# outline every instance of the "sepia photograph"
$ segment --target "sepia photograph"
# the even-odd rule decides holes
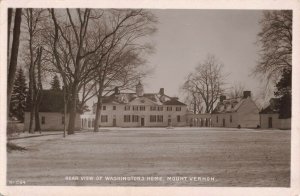
[[[178,8],[174,9],[99,7],[6,7],[6,42],[1,45],[6,49],[6,72],[7,82],[4,86],[6,90],[6,120],[6,144],[6,187],[48,186],[137,187],[245,187],[292,188],[292,123],[297,117],[292,115],[294,96],[292,89],[293,58],[294,9],[194,9]]]

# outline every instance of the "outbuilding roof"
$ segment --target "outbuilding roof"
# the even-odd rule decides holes
[[[42,93],[41,102],[39,108],[39,112],[63,112],[64,110],[64,100],[63,93],[62,91],[48,90],[43,90]],[[30,107],[28,103],[25,111],[29,112],[30,111]]]
[[[216,114],[219,113],[229,113],[236,112],[238,110],[245,100],[249,98],[235,98],[233,99],[226,99],[222,101],[218,102],[217,107],[216,105],[215,109],[211,112]]]
[[[260,112],[260,114],[272,114],[277,113],[279,112],[277,108],[276,110],[276,107],[278,103],[278,99],[276,98],[271,98],[270,100],[270,104],[265,108],[263,108]]]
[[[58,91],[59,90],[54,90],[46,89],[48,90],[43,90],[42,93],[41,102],[39,106],[39,112],[54,112],[63,113],[64,111],[64,95],[62,90]],[[30,112],[30,106],[28,103],[25,110],[26,112]],[[79,107],[78,109],[77,107],[77,112],[80,113]]]

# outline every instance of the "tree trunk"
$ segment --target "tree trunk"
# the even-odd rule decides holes
[[[33,104],[33,101],[31,97],[30,104],[30,119],[28,132],[30,133],[34,132],[32,131],[33,129],[33,122],[35,114],[35,104]],[[32,96],[32,93],[31,94]]]
[[[22,15],[22,9],[18,8],[16,10],[14,24],[13,35],[13,39],[12,44],[10,61],[8,73],[8,82],[7,93],[7,114],[9,114],[10,105],[10,101],[13,88],[14,84],[18,56],[20,36],[20,30]]]
[[[64,103],[64,137],[66,137],[66,129],[67,115],[67,103],[68,103],[66,91],[66,87],[64,86],[63,85],[63,89]]]
[[[40,92],[38,93],[37,94],[36,104],[35,111],[35,127],[34,132],[40,132],[41,134],[41,129],[39,117],[39,106],[41,101],[41,97],[40,93],[42,93]]]
[[[72,98],[70,102],[69,120],[68,127],[68,131],[67,129],[68,135],[73,134],[74,134],[75,125],[76,113],[76,100],[75,100]]]
[[[36,95],[35,92],[34,87],[35,85],[33,79],[34,81],[34,76],[32,76],[32,70],[31,72],[32,67],[31,66],[29,72],[30,76],[29,86],[30,100],[30,116],[29,129],[29,133],[32,133],[33,131],[33,121],[35,114],[36,109],[34,108],[36,107],[35,100]]]
[[[42,48],[41,46],[38,50],[37,55],[37,67],[38,71],[37,78],[38,76],[37,85],[37,89],[35,89],[35,97],[36,95],[35,102],[35,128],[34,132],[40,132],[41,134],[41,129],[39,117],[39,108],[41,103],[43,87],[42,88],[41,71],[41,60],[42,52]]]
[[[98,132],[99,130],[99,120],[101,115],[102,105],[102,93],[99,91],[97,98],[99,99],[97,101],[96,114],[94,122],[94,132]]]
[[[68,131],[67,129],[68,135],[73,134],[74,134],[76,115],[77,98],[77,87],[76,83],[73,83],[73,85],[71,95],[69,101],[70,99],[69,110],[69,116]]]
[[[31,38],[29,42],[30,52],[30,56],[31,60],[29,70],[29,84],[30,102],[30,118],[29,129],[29,133],[33,133],[34,131],[32,126],[33,124],[33,119],[35,118],[36,106],[36,88],[35,70],[35,62],[33,62],[33,51],[32,47]]]
[[[7,32],[8,30],[7,35],[7,59],[9,65],[10,50],[9,51],[10,47],[10,32],[11,26],[12,12],[12,8],[8,8],[8,28]]]

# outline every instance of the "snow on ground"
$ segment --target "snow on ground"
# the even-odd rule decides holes
[[[160,186],[255,186],[288,187],[290,182],[290,131],[272,130],[262,130],[215,128],[175,128],[171,129],[163,128],[104,128],[99,132],[83,132],[68,136],[64,138],[60,135],[52,135],[15,140],[11,141],[29,150],[20,152],[14,151],[8,154],[7,180],[9,185],[15,185],[20,181],[30,185],[64,185],[103,186],[107,185]],[[112,179],[105,179],[105,177],[115,177]]]

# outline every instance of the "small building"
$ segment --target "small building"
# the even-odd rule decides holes
[[[63,93],[62,91],[44,90],[43,89],[41,103],[39,109],[39,113],[41,130],[44,131],[56,131],[63,130],[64,128],[64,123],[67,123],[68,126],[68,114],[65,121],[64,112],[64,104]],[[27,131],[29,130],[30,116],[30,112],[28,108],[27,108],[25,112],[24,123],[24,130]],[[80,129],[80,116],[78,113],[76,116],[75,125],[75,129]],[[33,129],[34,131],[35,125],[35,118],[33,118],[33,124],[32,122]]]
[[[220,96],[220,100],[215,108],[212,113],[211,122],[211,126],[216,127],[232,127],[251,128],[255,128],[259,127],[260,123],[259,114],[259,110],[255,103],[251,97],[251,91],[243,91],[243,97],[239,98],[230,99],[226,99],[226,96]]]
[[[265,108],[261,110],[260,115],[260,122],[261,128],[266,128],[273,129],[271,128],[280,129],[291,129],[291,118],[284,119],[280,117],[278,109],[276,109],[276,105],[279,99],[273,98],[271,99],[270,100],[270,104]]]
[[[99,126],[106,127],[156,127],[179,126],[186,126],[186,120],[187,106],[176,98],[165,95],[164,88],[161,88],[158,93],[144,93],[143,86],[140,82],[136,86],[136,93],[121,93],[117,87],[112,95],[103,97],[102,100],[102,104],[101,115],[99,119]],[[92,129],[94,124],[96,109],[96,103],[93,106],[93,113],[89,114],[88,113],[81,115],[81,128]]]

